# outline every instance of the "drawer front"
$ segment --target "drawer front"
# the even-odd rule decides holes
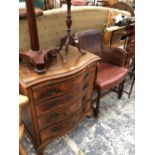
[[[87,75],[83,83],[83,102],[90,100],[92,97],[94,87],[95,77],[96,70],[96,66],[91,67],[93,68],[89,68],[86,74]]]
[[[83,112],[82,114],[83,109],[81,108],[73,117],[63,122],[55,124],[40,132],[41,137],[41,141],[44,141],[51,138],[52,139],[60,136],[68,132],[72,129],[80,122],[83,117]]]
[[[35,90],[33,94],[34,99],[36,104],[45,100],[49,98],[56,97],[64,95],[68,92],[69,92],[78,87],[81,85],[83,78],[83,74],[79,74],[81,75],[76,76],[72,79],[62,82],[54,84],[53,85],[51,81],[51,84],[44,86]]]
[[[82,105],[81,98],[78,99],[78,100],[72,103],[68,106],[67,106],[64,108],[62,108],[56,111],[51,113],[51,112],[45,116],[44,115],[38,118],[39,129],[41,130],[45,128],[54,123],[64,120],[73,116],[74,114],[75,113],[80,109]]]
[[[93,75],[94,78],[96,71],[96,63],[93,64],[87,67],[87,69],[84,74],[84,81],[89,81],[90,77],[91,79]]]
[[[38,116],[42,115],[46,113],[56,111],[57,109],[64,108],[74,101],[81,97],[82,93],[82,86],[77,89],[74,89],[74,90],[63,96],[61,96],[57,98],[50,99],[35,106],[37,115]]]

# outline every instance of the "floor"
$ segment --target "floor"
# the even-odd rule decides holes
[[[117,94],[111,91],[111,92],[107,94],[101,99],[101,103],[100,114],[98,119],[92,118],[85,118],[83,122],[75,129],[69,134],[55,140],[48,145],[44,151],[44,155],[135,155],[135,123],[134,116],[135,100],[134,89],[131,96],[129,100],[128,97],[125,93],[120,101],[117,98]],[[23,143],[28,155],[36,155],[35,151],[29,139],[24,135]],[[127,90],[130,82],[128,78],[125,87]]]

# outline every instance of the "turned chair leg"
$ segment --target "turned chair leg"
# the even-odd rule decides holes
[[[97,97],[96,108],[94,114],[97,119],[99,114],[100,98],[101,96],[101,91],[99,90],[97,90]]]
[[[121,99],[123,94],[124,85],[125,81],[125,78],[121,83],[119,88],[118,99]]]

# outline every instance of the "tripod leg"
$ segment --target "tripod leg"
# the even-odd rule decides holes
[[[62,49],[66,39],[66,37],[64,38],[62,38],[60,42],[60,45],[57,49],[57,51],[60,51]]]
[[[75,46],[77,47],[79,52],[83,54],[86,54],[86,52],[82,50],[81,50],[79,42],[77,39],[74,39]]]

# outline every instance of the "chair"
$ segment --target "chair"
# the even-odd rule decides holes
[[[123,49],[115,48],[108,48],[103,45],[102,40],[102,36],[100,32],[96,30],[87,30],[89,31],[84,31],[76,33],[75,35],[79,41],[79,42],[81,49],[83,49],[95,54],[99,56],[101,59],[100,63],[98,65],[97,71],[97,75],[95,85],[97,92],[97,99],[95,112],[95,116],[98,117],[99,111],[100,99],[102,94],[101,94],[103,90],[108,90],[113,88],[118,85],[119,85],[118,99],[119,98],[121,98],[123,93],[123,89],[126,75],[127,75],[128,71],[128,69],[124,68],[124,64],[126,56],[125,52]]]
[[[25,150],[24,149],[24,148],[20,141],[21,141],[22,138],[24,133],[24,126],[22,122],[22,113],[23,107],[26,103],[27,105],[28,99],[26,96],[20,95],[19,96],[19,154],[22,155],[27,155]]]
[[[105,30],[103,41],[105,45],[105,46],[110,47],[115,47],[124,48],[125,40],[124,38],[122,41],[123,34],[126,32],[125,27],[121,27],[115,28],[116,27],[118,26],[112,26],[114,27],[114,30],[110,30],[110,32],[107,27]]]
[[[113,12],[111,10],[108,15],[108,18],[106,28],[104,29],[103,42],[106,45],[104,46],[113,47],[117,47],[124,46],[124,40],[122,40],[122,37],[125,32],[125,27],[123,26],[124,27],[119,27],[114,25],[114,20],[115,16]]]
[[[135,16],[135,14],[133,8],[130,7],[127,3],[123,2],[118,2],[110,6],[113,8],[120,9],[118,10],[123,10],[127,11],[131,13],[131,16]]]
[[[132,70],[130,73],[129,71],[130,75],[130,80],[132,80],[131,86],[129,92],[123,91],[126,93],[127,93],[129,98],[130,98],[132,91],[135,80],[135,25],[133,24],[134,25],[129,25],[127,29],[128,34],[126,43],[125,48],[127,52],[126,60],[125,63],[125,67],[128,68],[132,68]]]

